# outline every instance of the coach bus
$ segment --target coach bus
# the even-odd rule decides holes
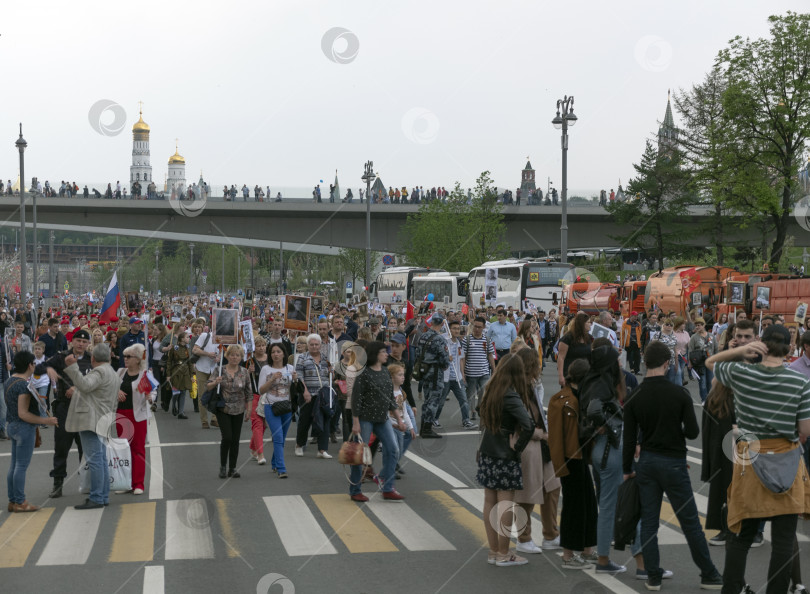
[[[563,285],[577,281],[575,265],[544,259],[531,259],[525,258],[487,262],[469,272],[469,304],[474,307],[481,307],[482,303],[492,304],[492,300],[485,301],[486,282],[485,281],[487,269],[497,269],[497,295],[493,302],[517,309],[523,309],[523,301],[528,301],[541,310],[548,311],[552,308],[558,309],[563,302]]]
[[[419,267],[410,267],[400,266],[398,267],[391,267],[379,273],[375,281],[370,288],[370,294],[377,297],[380,303],[403,303],[407,300],[413,302],[413,277],[435,272],[444,272],[444,269],[434,269]]]
[[[453,309],[459,310],[466,303],[469,285],[468,272],[431,272],[413,277],[413,295],[414,303],[426,301],[429,296],[433,295],[432,301],[439,304],[447,304]]]

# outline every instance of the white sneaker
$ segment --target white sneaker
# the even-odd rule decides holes
[[[303,457],[304,453],[303,452],[303,447],[296,447],[295,450],[295,455],[299,457]]]
[[[316,458],[327,459],[331,459],[334,457],[327,453],[328,452],[322,451],[324,452],[319,452],[316,454]]]
[[[266,460],[263,456],[257,460],[258,465],[264,465],[266,464]]]
[[[559,550],[561,549],[559,536],[552,540],[542,540],[542,549],[547,550]]]
[[[132,491],[133,495],[141,495],[144,493],[143,489],[137,488]]]
[[[543,549],[539,547],[532,540],[525,542],[518,542],[516,546],[516,550],[523,553],[534,554],[542,553]]]

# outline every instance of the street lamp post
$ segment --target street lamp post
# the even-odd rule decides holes
[[[568,140],[568,127],[573,125],[578,121],[573,109],[574,101],[574,96],[565,96],[564,99],[557,101],[557,111],[552,123],[556,129],[562,129],[561,143],[562,155],[562,182],[561,195],[562,203],[561,225],[560,229],[561,233],[561,246],[560,263],[567,263],[568,236],[567,213],[567,162]]]
[[[18,148],[20,159],[20,210],[21,214],[20,231],[21,236],[20,245],[20,269],[21,273],[20,282],[20,299],[24,303],[27,284],[27,275],[26,264],[27,258],[25,220],[25,215],[24,164],[24,152],[27,147],[27,143],[22,135],[22,125],[20,122],[20,132],[19,137],[15,144]]]
[[[221,285],[221,289],[224,299],[225,287],[225,246],[226,245],[222,244],[222,266]]]
[[[193,243],[189,243],[190,251],[190,281],[189,285],[190,289],[194,286],[194,263],[193,265],[194,260],[193,255],[194,257],[194,250],[195,244]]]
[[[369,286],[370,282],[371,268],[371,263],[370,212],[371,196],[370,192],[371,186],[376,177],[373,171],[373,161],[368,161],[365,165],[364,175],[360,178],[366,182],[367,187],[366,198],[366,231],[365,276],[365,286]]]
[[[156,245],[155,250],[155,264],[156,262],[155,271],[155,297],[158,293],[159,279],[159,272],[158,263],[159,253],[159,249]]]
[[[54,294],[55,290],[54,263],[53,244],[55,237],[53,231],[49,231],[49,292],[52,300],[55,296]]]
[[[39,249],[37,231],[36,190],[36,188],[32,186],[32,216],[33,238],[33,284],[32,293],[34,296],[35,302],[38,307],[38,300],[39,288],[38,284],[39,280]],[[21,186],[23,183],[21,177]]]

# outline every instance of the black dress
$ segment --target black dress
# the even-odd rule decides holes
[[[592,339],[589,334],[586,337],[586,342],[573,342],[573,334],[568,333],[560,339],[560,342],[569,346],[563,362],[563,375],[566,376],[568,368],[571,362],[578,359],[584,359],[589,360],[591,352],[591,345]]]
[[[732,425],[737,422],[733,411],[725,418],[717,419],[707,411],[704,404],[701,430],[702,446],[701,480],[710,483],[708,498],[705,528],[712,530],[725,530],[725,524],[722,519],[722,507],[727,501],[727,491],[732,479],[733,466],[730,456],[731,452],[727,436],[732,430]]]

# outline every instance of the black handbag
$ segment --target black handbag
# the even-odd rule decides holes
[[[276,402],[271,405],[271,409],[274,415],[278,417],[287,414],[292,413],[292,405],[290,400],[282,400]]]

